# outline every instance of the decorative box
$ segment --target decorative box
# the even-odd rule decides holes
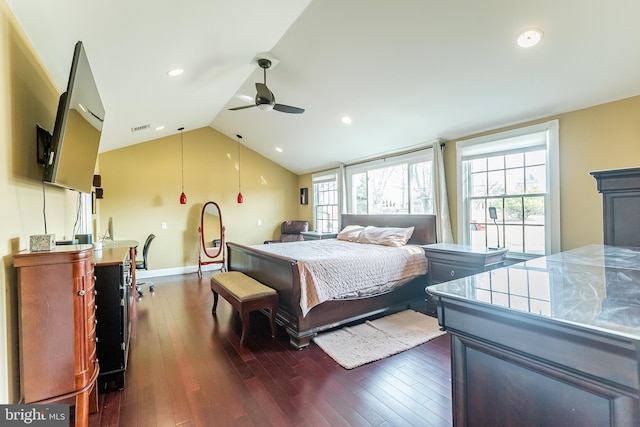
[[[56,245],[55,234],[44,234],[40,235],[30,235],[30,251],[49,251],[55,248]]]

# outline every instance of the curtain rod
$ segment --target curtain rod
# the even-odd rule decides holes
[[[345,167],[353,166],[369,162],[384,159],[391,158],[416,152],[428,149],[433,147],[426,146],[422,146],[422,147],[414,149],[382,156],[372,158],[351,163],[347,163],[342,165]],[[443,150],[446,146],[446,142],[441,142],[440,146]]]

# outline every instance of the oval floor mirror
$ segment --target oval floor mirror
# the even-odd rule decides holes
[[[202,266],[212,264],[221,264],[221,270],[226,271],[224,251],[224,233],[225,229],[222,222],[221,212],[217,203],[210,201],[203,205],[200,222],[199,233],[200,247],[198,261],[198,276],[202,278]]]

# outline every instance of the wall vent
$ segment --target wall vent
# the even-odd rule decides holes
[[[131,128],[131,132],[136,132],[144,130],[150,128],[150,124],[145,124],[147,125],[143,125],[134,127]]]

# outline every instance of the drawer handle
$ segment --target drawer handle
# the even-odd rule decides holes
[[[85,290],[81,290],[77,292],[78,296],[84,296],[85,294]]]
[[[456,276],[455,275],[455,270],[451,270],[450,275],[452,277]]]

